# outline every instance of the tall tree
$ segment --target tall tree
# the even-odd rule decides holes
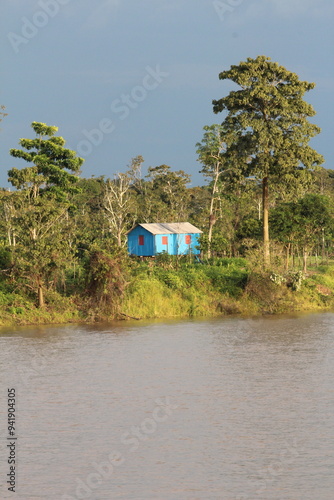
[[[33,165],[22,169],[14,168],[8,171],[8,179],[17,190],[11,197],[12,206],[11,213],[13,220],[10,229],[15,238],[12,237],[12,251],[14,259],[14,271],[20,280],[24,279],[26,284],[37,292],[39,307],[44,306],[44,288],[50,272],[65,264],[68,256],[65,242],[62,236],[62,231],[68,222],[68,210],[70,205],[68,194],[75,191],[75,185],[78,179],[77,175],[84,160],[76,156],[75,152],[64,147],[65,141],[62,137],[54,136],[59,128],[41,123],[33,122],[32,127],[38,137],[34,139],[20,139],[20,144],[23,149],[11,149],[10,154],[15,157],[23,159]]]
[[[239,166],[245,176],[254,176],[262,180],[264,264],[268,266],[270,262],[269,231],[269,181],[272,176],[295,172],[299,169],[312,169],[323,162],[323,157],[308,145],[310,139],[320,132],[320,128],[309,122],[308,118],[315,115],[314,108],[303,100],[304,94],[315,87],[314,83],[299,80],[298,76],[265,56],[259,56],[255,59],[249,58],[238,65],[233,65],[230,69],[219,74],[220,80],[230,80],[238,85],[240,89],[231,91],[226,97],[213,101],[213,109],[215,113],[226,111],[227,115],[223,123],[224,128],[232,133],[232,139],[227,145],[227,154],[233,154],[239,158]]]
[[[33,165],[20,170],[15,168],[8,171],[8,178],[12,185],[18,189],[24,189],[31,199],[36,199],[40,193],[41,187],[44,192],[62,193],[70,190],[71,186],[77,182],[77,176],[72,174],[79,174],[81,166],[84,160],[76,156],[76,152],[64,147],[65,141],[62,137],[54,135],[58,131],[58,127],[52,126],[48,126],[44,123],[34,122],[31,125],[36,134],[36,139],[20,139],[19,144],[25,149],[11,149],[10,154],[14,157],[23,159]]]
[[[127,171],[124,173],[117,173],[112,180],[108,179],[106,183],[103,195],[102,204],[106,218],[108,222],[110,233],[116,240],[118,247],[122,247],[125,242],[123,238],[127,228],[131,228],[136,218],[134,206],[134,197],[131,188],[140,184],[141,182],[140,174],[141,166],[144,160],[140,155],[132,159]]]
[[[198,161],[202,164],[202,168],[200,171],[210,182],[210,201],[209,212],[208,235],[208,257],[211,258],[211,251],[212,233],[213,227],[216,221],[216,212],[219,195],[218,183],[223,172],[223,167],[226,162],[223,153],[225,150],[225,139],[222,126],[215,124],[213,125],[204,127],[205,132],[201,143],[196,143],[198,157]]]

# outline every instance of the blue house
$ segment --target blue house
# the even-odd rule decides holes
[[[165,252],[171,255],[199,254],[198,244],[198,239],[202,231],[186,221],[181,223],[149,223],[139,224],[127,233],[128,243],[128,251],[130,255],[145,256],[154,256],[159,253]]]

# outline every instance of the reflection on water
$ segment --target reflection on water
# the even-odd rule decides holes
[[[19,473],[17,486],[19,499],[123,499],[130,500],[201,499],[332,500],[334,487],[333,469],[334,407],[334,315],[330,313],[295,317],[274,317],[254,319],[233,318],[205,321],[131,323],[127,322],[95,326],[33,327],[0,330],[0,378],[2,387],[0,413],[2,435],[6,437],[6,387],[15,387],[18,395],[18,429]],[[5,439],[2,439],[0,456],[1,498],[13,498],[4,485],[7,472]]]

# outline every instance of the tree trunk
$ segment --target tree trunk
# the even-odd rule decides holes
[[[303,273],[306,273],[307,271],[307,249],[308,248],[304,247],[303,252]]]
[[[213,213],[211,211],[210,213],[209,220],[208,239],[208,248],[207,257],[210,258],[211,256],[211,249],[212,235],[213,227],[216,221],[216,219]]]
[[[324,228],[322,228],[322,260],[324,263],[325,259],[325,241]]]
[[[122,246],[122,233],[123,232],[119,231],[117,233],[117,245],[120,249]]]
[[[286,256],[285,271],[287,272],[289,268],[289,261],[290,251],[291,243],[288,243],[286,247]]]
[[[43,288],[41,284],[39,284],[38,287],[38,304],[39,308],[45,307],[44,306],[44,295]]]
[[[207,257],[210,258],[211,256],[211,247],[212,235],[213,225],[215,224],[216,220],[214,213],[214,208],[215,194],[217,190],[217,185],[220,173],[219,170],[216,170],[215,177],[214,181],[211,195],[210,208],[209,220],[208,237],[208,248]]]
[[[264,256],[264,266],[267,268],[270,264],[270,250],[269,243],[270,245],[269,236],[269,195],[268,180],[267,176],[263,178],[262,184],[263,212],[263,234]]]

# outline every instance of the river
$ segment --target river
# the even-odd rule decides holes
[[[154,322],[127,322],[89,326],[79,325],[0,329],[0,378],[1,382],[0,413],[0,498],[59,500],[87,499],[98,500],[212,500],[333,500],[334,494],[334,313],[321,313],[290,316]],[[15,442],[7,435],[7,389],[15,389]],[[12,444],[15,461],[14,493],[8,490],[7,478],[10,448]]]

